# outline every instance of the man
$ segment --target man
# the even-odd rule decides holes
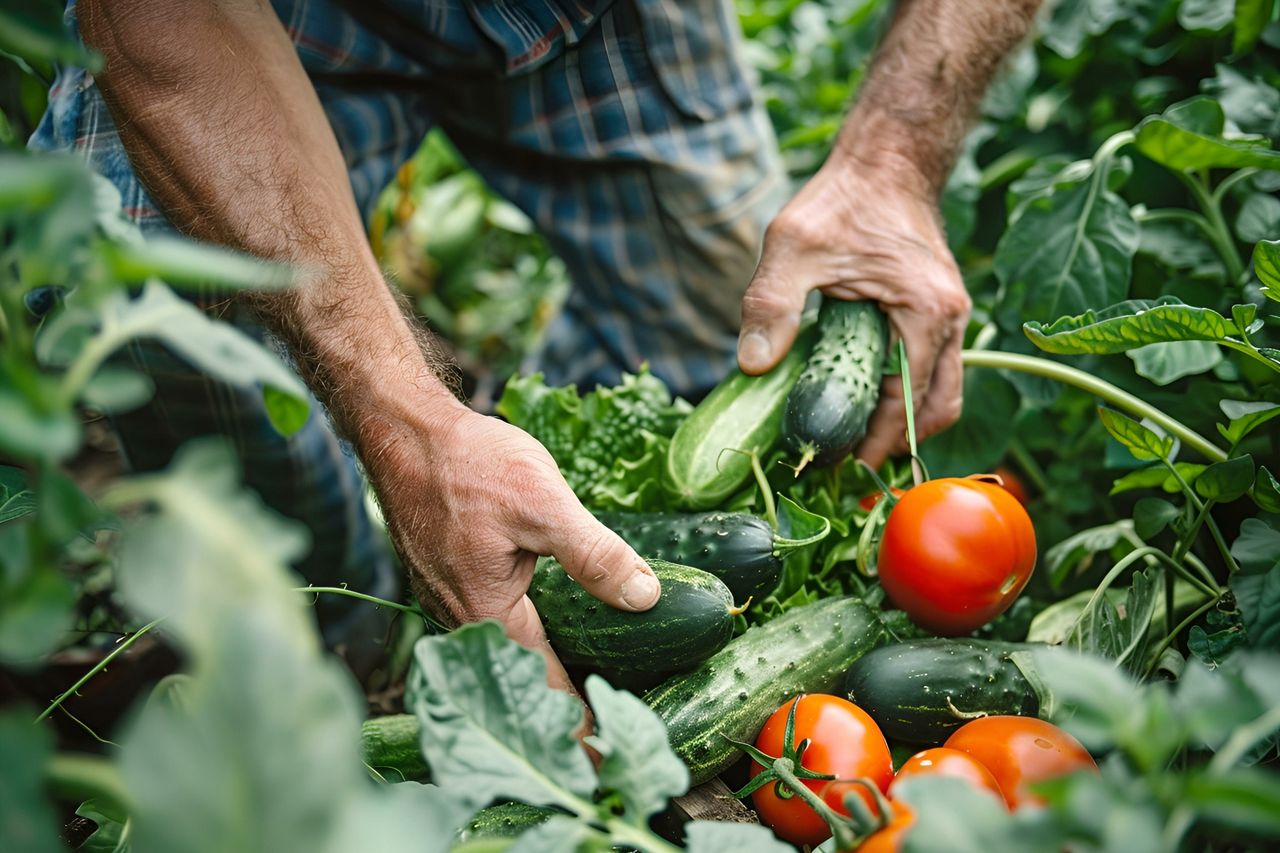
[[[547,656],[553,683],[568,684],[525,593],[536,555],[554,554],[589,592],[613,606],[642,611],[657,602],[659,584],[633,550],[581,508],[542,446],[515,427],[470,411],[451,393],[447,371],[426,333],[414,328],[385,283],[365,237],[361,213],[432,122],[440,124],[487,180],[534,219],[569,266],[576,288],[540,359],[553,381],[609,382],[644,359],[680,393],[700,394],[722,376],[734,357],[747,373],[766,372],[793,342],[806,294],[818,287],[830,298],[878,300],[908,347],[919,431],[924,436],[950,425],[961,411],[960,351],[970,303],[941,231],[936,201],[976,103],[1003,56],[1028,30],[1038,0],[902,0],[827,164],[774,216],[785,188],[771,131],[740,63],[736,17],[730,0],[274,0],[82,0],[72,11],[83,38],[106,59],[98,78],[70,70],[60,77],[33,146],[77,149],[120,188],[126,212],[147,231],[174,229],[309,270],[307,283],[287,294],[254,298],[256,318],[287,344],[303,377],[355,451],[379,496],[393,541],[425,606],[452,622],[496,617],[513,637]],[[377,591],[377,557],[354,469],[322,414],[289,440],[272,433],[255,398],[235,395],[161,353],[140,348],[134,356],[156,379],[157,397],[144,411],[117,420],[127,457],[137,468],[161,465],[183,439],[210,430],[234,436],[251,483],[282,513],[304,520],[316,538],[303,575]],[[904,445],[901,383],[889,380],[859,455],[874,466]]]

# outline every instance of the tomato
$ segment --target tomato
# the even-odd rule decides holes
[[[782,756],[786,721],[792,704],[797,702],[794,726],[795,744],[808,738],[811,742],[802,757],[802,766],[814,772],[834,775],[839,779],[867,778],[884,792],[893,778],[890,750],[883,735],[871,717],[851,702],[837,696],[810,694],[787,703],[772,714],[757,738],[755,746],[770,756]],[[799,795],[784,799],[777,797],[776,784],[768,784],[752,793],[753,804],[763,823],[772,828],[778,837],[793,844],[817,845],[832,835],[827,824]],[[875,814],[874,798],[858,783],[823,780],[805,780],[805,784],[838,812],[848,815],[842,800],[849,791],[858,791]],[[754,761],[750,773],[753,778],[764,769]]]
[[[915,822],[914,812],[902,801],[890,800],[893,816],[889,823],[871,835],[854,849],[858,853],[898,853],[901,848],[904,835]]]
[[[884,494],[883,492],[874,492],[865,496],[859,500],[859,507],[864,511],[869,512],[877,505]],[[902,489],[895,487],[891,487],[890,490],[895,497],[899,497],[905,493]]]
[[[900,767],[888,792],[891,797],[895,788],[900,780],[914,776],[927,775],[939,775],[955,777],[967,781],[976,788],[988,791],[998,798],[1003,799],[1003,795],[997,782],[988,769],[976,759],[964,752],[954,749],[941,747],[928,749],[917,753],[910,758]]]
[[[1021,504],[1025,507],[1028,502],[1028,495],[1024,484],[1019,476],[1011,468],[1000,466],[993,471],[994,475],[1000,478],[1002,487],[1012,495]]]
[[[1044,801],[1030,792],[1027,787],[1036,782],[1063,775],[1082,769],[1097,769],[1097,765],[1082,744],[1067,732],[1038,718],[1013,716],[991,716],[970,721],[952,734],[945,743],[945,747],[966,753],[984,765],[996,780],[1010,809],[1026,803],[1038,804]]]
[[[928,481],[907,491],[890,512],[882,536],[877,565],[881,583],[891,601],[921,627],[943,636],[965,635],[995,618],[1013,602],[1028,580],[1036,562],[1035,530],[1024,508],[1008,492],[993,483],[973,478],[947,478]]]

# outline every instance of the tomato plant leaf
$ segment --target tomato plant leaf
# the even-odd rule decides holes
[[[1172,297],[1164,297],[1159,300],[1132,300],[1118,303],[1100,311],[1090,310],[1075,316],[1063,316],[1046,326],[1034,321],[1023,324],[1024,333],[1038,347],[1047,352],[1070,355],[1119,353],[1156,343],[1182,341],[1218,341],[1240,333],[1234,322],[1211,309],[1187,305]]]
[[[1275,418],[1280,416],[1280,404],[1260,401],[1256,402],[1225,399],[1220,401],[1219,406],[1229,420],[1228,426],[1218,425],[1218,432],[1231,444],[1237,444],[1256,428]]]
[[[1232,45],[1232,53],[1237,56],[1241,56],[1253,48],[1271,19],[1274,0],[1235,0],[1234,9],[1234,29]]]
[[[17,540],[28,532],[22,523],[15,523],[0,529],[0,565],[6,575],[0,588],[0,661],[19,666],[29,667],[55,648],[73,624],[76,591],[68,578],[53,566],[21,561],[25,555]]]
[[[599,675],[590,675],[585,684],[588,700],[596,719],[596,734],[587,741],[603,756],[598,770],[602,787],[617,793],[624,806],[624,819],[638,826],[647,826],[649,817],[665,808],[669,799],[686,791],[690,780],[688,768],[670,749],[665,727],[655,713],[636,696],[628,692],[614,689]]]
[[[998,242],[994,260],[994,271],[1004,290],[995,319],[1005,329],[1016,330],[1026,316],[1053,317],[1084,312],[1092,306],[1113,304],[1127,295],[1132,262],[1139,240],[1139,228],[1124,200],[1103,186],[1103,177],[1095,173],[1088,180],[1031,200]]]
[[[695,821],[685,825],[686,849],[691,853],[721,853],[732,850],[747,851],[754,853],[788,853],[794,849],[775,838],[770,829],[757,825],[716,821]]]
[[[583,721],[579,701],[546,685],[546,663],[540,655],[508,640],[497,622],[470,624],[446,635],[422,638],[415,647],[415,661],[406,690],[407,702],[421,723],[422,747],[435,780],[461,795],[474,810],[498,799],[516,799],[535,805],[559,805],[572,809],[590,801],[598,778],[574,734]]]
[[[1138,500],[1134,507],[1134,530],[1141,539],[1150,541],[1183,513],[1179,508],[1166,500],[1154,497],[1145,497]]]
[[[1174,438],[1170,436],[1163,436],[1139,422],[1114,410],[1098,407],[1098,413],[1104,427],[1110,435],[1129,450],[1135,458],[1146,461],[1150,460],[1167,459],[1174,446]]]
[[[1114,495],[1139,489],[1161,488],[1166,493],[1175,494],[1181,492],[1181,485],[1165,465],[1156,465],[1131,472],[1114,481],[1109,494]],[[1191,485],[1207,466],[1202,464],[1178,462],[1174,466],[1184,481]]]
[[[1280,152],[1271,150],[1269,140],[1261,135],[1224,136],[1225,118],[1221,105],[1208,96],[1197,96],[1170,106],[1161,116],[1149,116],[1137,125],[1135,145],[1147,157],[1175,171],[1190,171],[1207,168],[1241,168],[1280,169]]]
[[[1253,256],[1254,271],[1260,281],[1264,286],[1264,291],[1269,299],[1280,301],[1280,240],[1261,240],[1255,246]]]
[[[1280,559],[1273,554],[1274,564],[1268,571],[1256,573],[1241,573],[1232,578],[1230,586],[1235,596],[1246,634],[1246,641],[1250,648],[1280,650]]]
[[[1253,499],[1258,506],[1265,511],[1275,513],[1280,513],[1280,481],[1264,466],[1259,466],[1252,492]]]
[[[1252,456],[1245,454],[1225,461],[1210,465],[1195,482],[1194,489],[1203,497],[1220,502],[1228,502],[1243,496],[1254,484],[1255,468]]]
[[[1127,519],[1079,531],[1051,547],[1046,551],[1041,559],[1041,570],[1047,572],[1053,585],[1058,586],[1074,571],[1087,569],[1095,554],[1106,553],[1126,542],[1132,543],[1134,532],[1134,523]]]
[[[1275,522],[1269,522],[1259,518],[1246,519],[1241,523],[1239,536],[1232,544],[1230,552],[1244,573],[1262,573],[1273,566],[1280,552],[1280,529]]]
[[[1146,345],[1130,351],[1126,354],[1134,363],[1135,372],[1157,385],[1167,385],[1185,377],[1207,373],[1223,361],[1221,350],[1211,341],[1172,341]]]
[[[1280,200],[1271,194],[1255,193],[1246,198],[1235,221],[1235,233],[1242,242],[1254,244],[1280,233]]]

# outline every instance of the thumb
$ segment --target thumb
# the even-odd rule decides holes
[[[738,362],[743,372],[752,375],[763,374],[772,369],[788,352],[796,337],[805,303],[806,289],[795,285],[789,276],[775,273],[766,257],[761,263],[742,300],[742,326],[738,343]]]
[[[616,608],[631,611],[646,611],[657,603],[661,591],[659,582],[648,565],[624,540],[575,502],[575,506],[564,514],[567,523],[562,524],[544,552],[550,552],[573,578],[591,595]]]

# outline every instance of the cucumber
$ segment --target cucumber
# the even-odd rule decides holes
[[[786,401],[782,429],[786,448],[800,455],[797,472],[812,462],[820,467],[832,464],[848,455],[865,434],[869,419],[878,402],[886,340],[886,321],[878,305],[873,302],[826,298],[822,303],[817,321],[818,337],[805,368],[791,389]]]
[[[391,782],[408,781],[424,781],[429,778],[429,770],[421,752],[419,737],[419,723],[412,714],[395,714],[368,719],[362,724],[361,737],[362,759]]]
[[[759,601],[772,592],[780,580],[783,563],[775,542],[774,532],[766,521],[748,513],[711,512],[691,514],[601,512],[596,516],[607,526],[616,532],[641,555],[694,567],[713,574],[727,585],[736,602],[746,602],[749,597]]]
[[[741,453],[726,452],[730,449],[752,452],[763,458],[775,444],[782,432],[782,414],[788,394],[804,369],[815,333],[810,325],[800,333],[788,354],[769,373],[759,376],[748,376],[737,369],[708,394],[679,426],[671,439],[667,456],[667,481],[682,506],[688,509],[708,509],[719,505],[741,487],[751,475],[750,460]]]
[[[673,676],[647,693],[643,699],[665,723],[672,749],[688,765],[694,786],[707,781],[731,765],[741,754],[728,740],[752,742],[769,716],[789,698],[804,692],[827,692],[835,689],[841,676],[857,659],[887,639],[887,632],[874,611],[861,598],[835,597],[798,607],[763,625],[750,628],[691,672]]]
[[[535,806],[517,802],[505,802],[488,807],[476,813],[466,825],[458,831],[457,842],[461,844],[473,844],[481,840],[494,839],[513,839],[559,812],[553,809]]]
[[[565,664],[646,672],[672,672],[691,667],[726,645],[733,632],[733,616],[739,612],[727,587],[713,575],[698,569],[660,560],[646,560],[663,586],[659,602],[650,610],[636,613],[617,609],[590,596],[553,558],[539,559],[528,594],[543,619],[550,644]]]
[[[843,693],[877,722],[887,737],[917,744],[936,745],[975,715],[1037,715],[1041,699],[1009,655],[1014,652],[1043,648],[1043,645],[963,638],[915,640],[877,649],[853,664],[843,681]]]

